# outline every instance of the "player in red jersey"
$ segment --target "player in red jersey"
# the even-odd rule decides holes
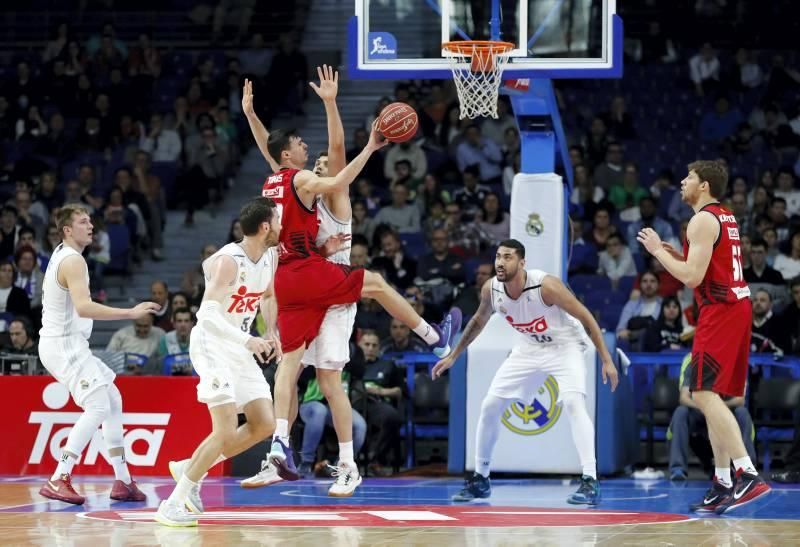
[[[691,507],[694,511],[723,513],[751,502],[767,494],[771,489],[759,475],[747,454],[737,422],[721,397],[745,396],[752,322],[752,308],[749,289],[743,275],[739,231],[734,215],[719,203],[726,190],[728,175],[723,163],[715,161],[696,161],[688,165],[688,174],[681,184],[682,199],[696,211],[688,226],[683,255],[662,240],[652,228],[643,228],[636,239],[676,278],[694,290],[694,296],[700,311],[693,344],[690,368],[692,397],[706,418],[716,466],[715,477],[703,500]],[[736,470],[735,485],[730,476],[730,461]]]
[[[307,144],[293,131],[275,130],[269,135],[268,155],[277,160],[280,170],[267,178],[262,191],[263,196],[272,198],[278,205],[282,221],[279,264],[275,279],[275,292],[278,303],[278,325],[283,353],[275,384],[275,402],[276,430],[269,457],[283,479],[292,480],[299,478],[288,445],[288,426],[298,371],[304,351],[316,336],[328,308],[335,305],[355,303],[363,296],[375,299],[391,315],[405,324],[431,346],[439,357],[449,354],[451,341],[461,327],[461,312],[456,307],[450,310],[440,325],[430,325],[417,314],[408,302],[377,273],[330,262],[320,253],[316,243],[318,230],[317,197],[336,193],[348,187],[365,165],[371,154],[387,144],[378,133],[376,124],[363,151],[334,177],[322,177],[304,168],[308,159]],[[252,126],[256,120],[248,119]]]

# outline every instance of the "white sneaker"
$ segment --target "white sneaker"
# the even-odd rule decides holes
[[[328,491],[328,495],[332,497],[349,497],[353,495],[354,490],[363,482],[357,467],[352,468],[348,466],[340,464],[338,467],[328,466],[333,468],[332,475],[336,480]]]
[[[276,468],[267,460],[262,460],[260,471],[255,475],[239,482],[241,487],[250,489],[264,487],[283,481],[284,479],[278,476]]]
[[[161,524],[174,527],[182,527],[197,526],[197,516],[188,513],[184,506],[174,503],[172,503],[168,500],[163,500],[153,518]]]
[[[185,502],[187,508],[194,514],[201,514],[204,512],[204,508],[200,494],[200,490],[202,483],[202,478],[190,491]],[[184,471],[191,459],[186,459],[179,461],[170,461],[168,466],[172,477],[175,481],[177,483],[184,474]]]

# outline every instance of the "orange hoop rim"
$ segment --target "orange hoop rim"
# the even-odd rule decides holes
[[[472,55],[474,52],[483,53],[503,54],[512,51],[515,47],[514,43],[499,41],[456,41],[446,42],[442,44],[442,49],[452,53],[463,55]]]

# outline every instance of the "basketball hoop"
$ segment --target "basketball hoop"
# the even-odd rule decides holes
[[[493,41],[458,41],[443,43],[444,56],[449,59],[460,103],[460,119],[482,117],[498,118],[497,105],[502,73],[509,59],[509,54],[515,47],[513,43]]]

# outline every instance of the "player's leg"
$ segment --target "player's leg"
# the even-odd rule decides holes
[[[419,316],[405,298],[389,285],[381,275],[370,271],[365,271],[361,295],[375,299],[391,316],[405,324],[428,344],[434,348],[434,353],[441,357],[445,356],[450,352],[452,340],[461,328],[462,315],[458,308],[453,308],[448,312],[440,325],[431,325]]]
[[[569,497],[567,501],[573,504],[585,504],[594,505],[600,501],[600,494],[599,483],[597,479],[595,444],[595,427],[587,411],[585,394],[577,391],[569,391],[561,394],[562,403],[569,419],[572,438],[577,451],[582,469],[579,489]]]
[[[293,391],[296,398],[297,384],[296,380],[301,366],[301,361],[305,348],[304,344],[284,354],[278,368],[275,380],[275,389],[274,406],[276,421],[276,428],[268,459],[276,468],[282,479],[289,480],[298,480],[299,476],[297,472],[289,446],[289,418],[292,414],[292,403]]]
[[[110,498],[119,501],[146,501],[146,496],[139,489],[131,477],[125,458],[122,417],[122,397],[115,383],[110,383],[107,390],[110,406],[108,417],[102,423],[103,438],[109,453],[110,462],[114,470],[115,479]]]

